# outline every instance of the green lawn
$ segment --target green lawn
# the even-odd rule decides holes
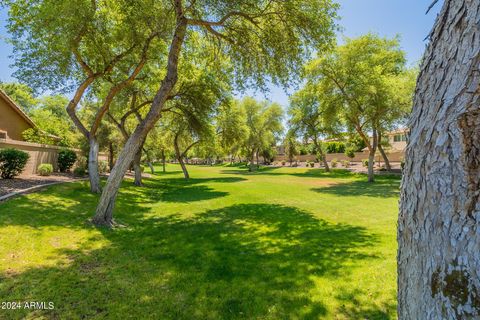
[[[87,183],[65,184],[51,187],[42,192],[16,198],[0,205],[0,301],[54,301],[55,310],[0,310],[0,319],[74,318],[144,319],[395,319],[396,263],[396,227],[399,178],[379,177],[375,184],[367,184],[365,176],[339,171],[328,175],[317,169],[293,168],[263,169],[253,175],[238,167],[190,167],[192,179],[184,181],[178,167],[170,165],[167,174],[160,173],[145,181],[145,188],[136,188],[127,180],[118,198],[115,213],[116,220],[127,227],[113,230],[95,229],[87,221],[93,214],[97,197],[88,193]]]

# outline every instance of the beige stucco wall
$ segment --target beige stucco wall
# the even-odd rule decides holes
[[[353,159],[348,157],[343,153],[326,154],[327,161],[331,161],[335,159],[339,161],[348,160],[354,162],[360,162],[365,159],[368,159],[368,152],[357,152]],[[403,160],[404,154],[403,152],[390,152],[386,154],[390,162],[399,162]],[[315,161],[316,157],[313,155],[299,155],[294,158],[300,162],[311,161]],[[274,161],[288,161],[287,157],[282,155],[283,156],[276,156]],[[383,162],[383,158],[382,158],[380,153],[377,153],[375,159],[377,163]]]
[[[31,174],[35,174],[39,165],[43,163],[49,163],[53,165],[54,171],[58,171],[58,165],[57,163],[58,153],[61,148],[57,146],[45,145],[27,142],[10,140],[6,140],[0,139],[0,149],[9,148],[13,148],[24,151],[29,153],[30,157],[24,170],[22,173],[26,175]],[[100,161],[108,161],[108,155],[100,152],[99,157]],[[77,155],[80,155],[80,150],[73,150],[77,152]]]
[[[0,97],[0,131],[6,131],[8,139],[19,140],[23,140],[22,133],[23,131],[32,127],[28,122],[24,119],[5,101]]]

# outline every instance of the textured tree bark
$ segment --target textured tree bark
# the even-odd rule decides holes
[[[101,193],[101,189],[100,178],[98,167],[98,162],[99,144],[95,137],[89,139],[89,151],[88,166],[88,170],[90,185],[90,189],[92,193]]]
[[[134,157],[133,164],[135,176],[134,181],[134,185],[139,186],[139,187],[143,186],[142,179],[141,161],[142,149],[143,148],[139,148]]]
[[[480,0],[446,0],[436,22],[422,64],[414,100],[402,187],[398,227],[398,319],[480,319],[480,205],[479,201],[480,187],[480,6]]]
[[[378,148],[380,152],[385,163],[385,166],[387,171],[391,171],[391,165],[387,155],[384,150],[381,144],[382,138],[381,132],[378,132]]]
[[[150,109],[144,120],[138,125],[127,141],[119,155],[115,165],[109,177],[101,195],[97,206],[95,215],[92,220],[93,223],[99,226],[111,227],[115,225],[113,218],[113,210],[120,185],[127,170],[135,154],[141,146],[140,143],[145,137],[159,119],[163,108],[168,97],[178,80],[178,61],[182,45],[185,37],[187,26],[187,21],[183,14],[180,1],[176,0],[175,2],[177,10],[177,24],[168,56],[167,73],[161,84],[160,88],[156,94],[154,100]]]

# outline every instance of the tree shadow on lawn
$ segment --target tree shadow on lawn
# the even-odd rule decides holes
[[[32,311],[27,310],[11,311],[12,318],[20,318],[28,315],[67,318],[75,317],[123,319],[127,318],[186,319],[243,319],[262,318],[267,319],[290,318],[316,319],[328,314],[321,297],[312,298],[311,290],[315,288],[314,278],[328,277],[333,279],[349,273],[367,259],[381,259],[364,251],[377,243],[377,238],[363,228],[346,224],[333,224],[314,218],[310,213],[291,207],[267,204],[242,204],[209,211],[186,220],[177,216],[146,218],[137,212],[123,212],[120,216],[128,215],[137,220],[127,228],[101,231],[112,245],[91,251],[91,243],[78,250],[64,249],[58,250],[58,255],[68,255],[70,263],[53,267],[33,268],[16,275],[0,275],[0,296],[10,301],[22,300],[54,301],[55,310]],[[68,219],[58,213],[59,219]]]
[[[277,169],[287,168],[289,167],[262,167],[257,170],[250,172],[246,169],[242,169],[238,168],[233,170],[231,169],[226,169],[219,171],[223,174],[251,175],[280,175],[278,176],[286,175],[300,177],[317,177],[339,178],[358,177],[362,177],[367,175],[353,172],[346,169],[331,169],[330,172],[327,172],[323,169],[314,169],[302,168],[307,170],[302,172],[292,171],[293,172],[280,171]],[[390,177],[388,178],[399,179],[395,176]]]
[[[393,179],[386,177],[378,177],[374,183],[370,183],[366,181],[356,180],[348,182],[336,184],[318,188],[314,188],[311,190],[319,193],[332,194],[338,196],[349,196],[354,197],[358,196],[381,197],[387,198],[394,197],[398,197],[400,192],[398,179]]]
[[[87,222],[94,214],[99,195],[90,194],[87,181],[69,184],[53,186],[34,194],[35,199],[28,199],[22,196],[0,203],[0,226],[9,225],[28,225],[35,228],[46,226],[67,226],[73,228],[85,228]],[[187,180],[179,178],[167,179],[143,179],[145,187],[135,187],[130,180],[124,181],[117,198],[114,216],[118,215],[119,211],[143,213],[150,211],[148,204],[158,203],[162,201],[184,203],[207,200],[227,196],[227,192],[218,191],[201,184],[210,182],[223,183],[231,183],[246,180],[236,177],[192,179]],[[68,219],[61,218],[68,217]]]
[[[162,201],[169,202],[181,202],[186,203],[196,201],[208,200],[221,197],[227,196],[229,192],[217,191],[212,188],[205,185],[207,183],[232,183],[244,181],[247,179],[236,177],[215,177],[213,178],[193,178],[187,179],[181,178],[159,179],[144,179],[144,183],[147,188],[144,193],[143,201],[152,202],[158,202]]]

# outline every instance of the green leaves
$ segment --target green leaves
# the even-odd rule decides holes
[[[345,44],[309,63],[305,68],[308,81],[331,100],[336,106],[347,127],[356,130],[367,130],[374,127],[380,130],[386,130],[405,117],[411,107],[411,101],[415,72],[406,68],[405,53],[401,50],[398,38],[388,39],[372,34],[367,34],[355,39],[346,39]]]

